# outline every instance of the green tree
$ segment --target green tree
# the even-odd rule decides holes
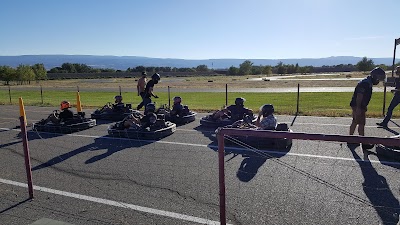
[[[31,81],[35,79],[35,75],[34,71],[31,66],[28,65],[24,65],[20,64],[16,69],[17,79],[20,84],[23,84],[26,80],[30,85],[30,81]]]
[[[228,73],[230,75],[238,75],[239,72],[239,68],[232,66],[230,68],[229,66]]]
[[[239,75],[247,75],[251,73],[251,71],[253,64],[251,61],[247,60],[245,60],[241,65],[240,63],[239,70]]]
[[[13,68],[9,66],[0,66],[0,80],[4,81],[5,83],[5,85],[9,85],[9,82],[13,80],[16,80],[16,70]]]
[[[360,71],[368,71],[372,70],[375,66],[373,60],[371,59],[366,58],[368,57],[363,57],[362,60],[361,60],[356,64],[356,68]]]
[[[67,63],[63,63],[61,67],[61,70],[64,70],[68,72],[66,73],[77,73],[76,69],[74,65],[75,64]]]
[[[266,66],[264,66],[262,72],[262,74],[269,75],[273,74],[272,73],[272,67],[268,65]]]
[[[201,72],[206,72],[210,70],[208,69],[207,65],[201,64],[203,65],[200,65],[196,67],[196,71]]]
[[[281,62],[279,62],[276,67],[277,67],[277,73],[280,74],[285,74],[287,73],[287,69],[285,65]]]
[[[32,66],[32,68],[35,74],[35,80],[43,80],[47,79],[47,72],[44,66],[44,64],[36,64]]]

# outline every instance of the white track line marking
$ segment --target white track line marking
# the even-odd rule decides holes
[[[78,137],[93,138],[104,139],[117,140],[137,142],[158,143],[176,145],[190,146],[197,147],[201,147],[213,149],[218,149],[218,146],[214,145],[198,144],[189,143],[175,142],[166,141],[144,140],[132,139],[112,137],[108,136],[81,135],[77,134],[64,134],[67,136]],[[286,155],[303,157],[314,158],[328,159],[348,161],[366,161],[364,160],[357,160],[353,158],[336,157],[332,156],[316,155],[299,153],[295,153],[287,152],[289,153],[284,153],[280,151],[260,150],[250,150],[251,151],[257,152],[261,154],[264,153],[274,154],[281,155]],[[400,165],[400,162],[383,161],[373,160],[368,160],[368,162],[379,164],[394,165]],[[225,147],[225,149],[230,150],[248,151],[249,149],[237,147]],[[0,128],[0,130],[15,131],[21,132],[19,129]],[[51,134],[55,133],[42,132],[38,133]],[[33,131],[27,131],[30,132],[35,132]]]
[[[64,196],[78,199],[112,206],[124,208],[147,213],[168,217],[197,223],[202,224],[220,224],[219,222],[197,217],[167,211],[145,207],[127,203],[121,202],[105,199],[84,195],[68,192],[53,189],[34,185],[33,189],[38,191]],[[0,178],[0,182],[6,184],[21,187],[28,188],[28,185],[24,183],[3,179]]]

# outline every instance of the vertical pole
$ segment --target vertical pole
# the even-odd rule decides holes
[[[386,82],[384,82],[383,86],[384,84],[384,89],[383,104],[382,115],[385,116],[385,109],[386,105],[385,107],[386,103]]]
[[[44,104],[43,100],[43,96],[42,85],[40,86],[41,100],[41,104],[43,105]]]
[[[218,143],[218,148],[219,168],[219,190],[220,210],[220,224],[222,225],[226,225],[226,204],[225,187],[225,183],[224,162],[224,137],[219,131],[217,135]]]
[[[82,107],[80,98],[80,94],[78,90],[77,94],[76,98],[77,96],[77,110],[78,114],[82,112]]]
[[[225,100],[225,106],[228,106],[228,84],[226,84],[225,93],[226,102]]]
[[[171,108],[171,104],[170,91],[170,86],[168,86],[168,104],[169,110]]]
[[[77,92],[80,92],[79,86],[77,86]]]
[[[120,85],[119,88],[119,95],[122,96],[121,87]]]
[[[395,62],[396,54],[396,45],[397,47],[396,43],[397,45],[396,40],[395,38],[394,49],[393,59],[392,66],[392,77],[394,77]]]
[[[20,118],[19,116],[20,121],[21,133],[23,141],[24,157],[25,161],[26,175],[27,173],[28,190],[30,199],[34,198],[33,192],[33,188],[32,173],[30,159],[28,141],[26,127],[26,116],[22,98],[20,96],[19,100],[20,108]]]
[[[8,86],[9,95],[9,99],[10,105],[12,103],[11,94],[10,86]]]
[[[394,76],[395,62],[396,54],[396,50],[397,42],[395,38],[394,45],[393,61],[392,64],[392,79]],[[384,117],[385,115],[385,110],[386,106],[385,108],[386,100],[386,83],[384,83],[384,91],[383,106],[382,113]]]
[[[300,85],[298,82],[297,95],[297,104],[296,111],[296,115],[298,115],[299,111],[299,95]]]

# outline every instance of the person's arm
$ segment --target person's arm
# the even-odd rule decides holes
[[[153,87],[150,87],[149,90],[149,94],[154,97],[157,98],[159,97],[153,93]]]
[[[255,123],[256,126],[259,127],[261,126],[260,122],[262,114],[262,111],[260,111],[258,115],[257,119]]]

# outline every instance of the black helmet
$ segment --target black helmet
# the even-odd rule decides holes
[[[143,71],[142,74],[142,76],[147,76],[147,75],[146,71]]]
[[[177,102],[181,103],[182,100],[180,96],[175,96],[173,99],[174,103]]]
[[[158,73],[154,73],[152,76],[152,79],[155,80],[160,80],[160,75]]]
[[[116,97],[115,95],[115,103],[120,102],[122,102],[122,96],[121,95],[117,95]]]
[[[270,115],[274,113],[274,106],[271,104],[263,104],[265,105],[261,106],[260,111],[261,111],[263,116],[265,116]]]
[[[370,73],[370,74],[374,80],[381,81],[385,80],[386,76],[385,72],[382,68],[378,67],[374,68]]]
[[[145,107],[145,114],[147,114],[149,112],[155,112],[156,108],[155,104],[153,103],[148,103]]]
[[[240,106],[244,106],[244,102],[247,100],[241,97],[238,98],[236,98],[235,101],[235,105]]]

